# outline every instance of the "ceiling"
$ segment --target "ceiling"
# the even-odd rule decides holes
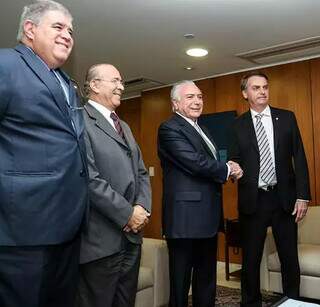
[[[90,65],[102,62],[111,63],[117,67],[126,81],[138,78],[156,80],[150,86],[173,83],[182,79],[199,79],[257,67],[259,65],[235,55],[254,50],[320,36],[320,0],[89,0],[61,0],[60,2],[69,8],[74,18],[75,47],[65,69],[82,84],[87,69]],[[0,47],[11,47],[16,45],[15,39],[22,7],[31,2],[22,0],[1,0],[0,22],[1,36]],[[184,53],[188,47],[206,47],[210,53],[204,58],[191,58]],[[295,59],[298,55],[289,53],[282,57],[276,57],[269,60],[268,65]],[[310,56],[320,56],[320,52],[306,53],[300,51],[299,57]],[[194,34],[194,39],[183,38],[186,33]],[[185,70],[186,65],[195,68],[190,71]],[[140,93],[128,91],[128,95],[135,95]]]

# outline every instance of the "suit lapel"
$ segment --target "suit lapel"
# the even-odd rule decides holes
[[[86,103],[84,107],[86,111],[91,119],[95,120],[95,125],[101,129],[105,133],[123,146],[128,147],[128,146],[122,138],[115,130],[108,121],[104,117],[101,113],[88,103]]]
[[[201,141],[206,151],[211,157],[215,158],[213,154],[208,146],[204,140],[196,130],[195,128],[191,126],[192,125],[179,115],[178,114],[174,114],[174,118],[179,124],[180,125],[184,127],[183,130],[188,132],[193,138],[200,138]]]
[[[219,148],[215,142],[214,142],[213,138],[210,133],[206,126],[200,126],[203,131],[208,138],[211,142],[215,148],[216,149],[217,159],[220,160],[219,149]],[[211,151],[208,147],[206,143],[204,142],[209,151],[211,152]]]
[[[132,140],[132,139],[130,131],[128,131],[127,126],[128,125],[125,125],[123,121],[120,119],[121,126],[123,130],[124,135],[126,142],[127,147],[132,150],[134,146],[135,142],[133,145]]]
[[[77,96],[77,87],[70,79],[62,70],[58,70],[68,85],[69,91],[68,90],[69,98],[69,103],[72,109],[68,108],[68,110],[73,121],[76,127],[76,130],[78,135],[78,137],[82,130],[81,125],[82,127],[82,119],[83,121],[81,110],[82,105],[79,104],[80,100],[80,96]]]
[[[244,131],[246,132],[245,135],[247,135],[251,141],[252,146],[255,148],[258,153],[259,153],[259,149],[256,136],[255,130],[251,114],[250,110],[244,114],[243,127]]]
[[[67,115],[68,115],[68,111],[66,99],[62,89],[57,83],[54,77],[37,56],[30,50],[26,47],[21,44],[15,47],[15,51],[16,50],[20,53],[22,58],[33,72],[38,76],[40,80],[44,83],[51,93],[53,97],[55,102],[61,111],[68,120],[67,120],[72,129],[70,120]]]
[[[281,123],[279,119],[280,119],[277,110],[271,107],[270,108],[272,121],[273,125],[274,143],[274,150],[276,151],[277,148],[279,143],[279,131],[280,127],[279,126]]]

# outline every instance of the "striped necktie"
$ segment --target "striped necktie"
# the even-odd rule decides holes
[[[271,154],[270,146],[269,143],[265,129],[261,121],[263,114],[257,114],[256,116],[255,114],[256,120],[256,124],[255,128],[258,145],[260,154],[260,177],[267,185],[271,183],[275,176],[275,169]]]
[[[123,139],[125,142],[125,138],[123,130],[121,126],[119,118],[115,112],[111,112],[110,116],[114,123],[116,129],[118,133]]]

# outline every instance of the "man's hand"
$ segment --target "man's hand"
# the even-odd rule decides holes
[[[149,214],[142,206],[138,205],[134,205],[133,213],[127,224],[124,228],[123,230],[126,232],[128,232],[132,231],[135,233],[139,232],[141,229],[145,227],[145,226],[149,221],[150,212]]]
[[[294,209],[292,213],[292,215],[296,215],[295,223],[296,221],[296,223],[302,220],[306,214],[308,209],[308,201],[301,200],[297,199],[295,205]]]
[[[239,164],[233,161],[228,161],[227,163],[230,167],[230,176],[234,179],[240,179],[243,175],[243,171],[239,165]]]

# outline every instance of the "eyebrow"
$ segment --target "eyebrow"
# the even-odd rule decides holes
[[[67,25],[60,22],[56,22],[51,25],[54,26],[59,25],[57,26],[65,27],[73,33],[73,31],[74,31],[72,27],[70,27]]]
[[[186,96],[202,96],[202,93],[187,93]]]
[[[261,87],[265,88],[269,86],[268,84],[262,85],[258,85],[252,84],[254,85],[250,85],[255,88],[260,88]]]

